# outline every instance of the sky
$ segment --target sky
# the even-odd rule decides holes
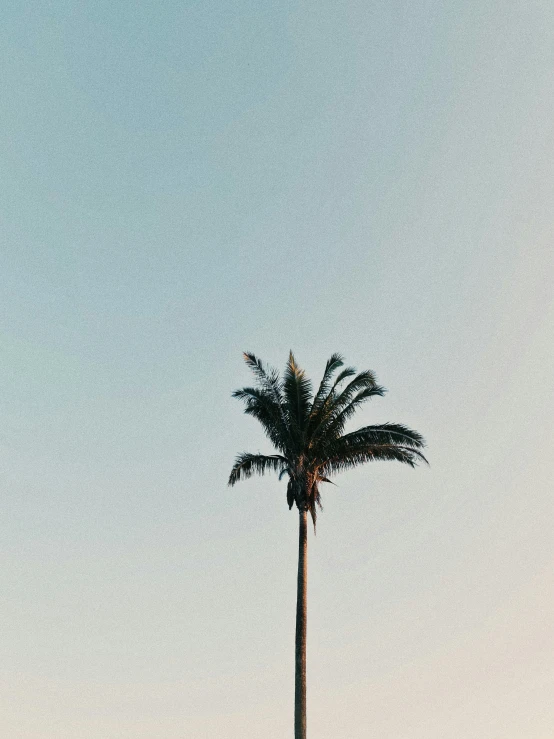
[[[550,739],[554,723],[552,427],[553,399],[554,8],[547,0],[379,2],[351,0],[155,2],[50,0],[7,5],[1,23],[0,358],[0,529],[1,567],[0,734],[15,739],[278,739],[292,735],[297,518],[286,506],[284,483],[268,477],[226,487],[234,456],[243,450],[270,452],[269,443],[230,393],[251,381],[241,355],[245,349],[282,369],[290,349],[316,383],[330,354],[337,351],[359,369],[371,368],[389,392],[357,416],[356,423],[403,422],[426,436],[429,468],[377,463],[343,475],[323,491],[324,510],[309,541],[308,644],[308,732],[319,739]]]

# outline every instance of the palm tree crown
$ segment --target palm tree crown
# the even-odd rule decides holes
[[[318,505],[321,509],[320,483],[331,482],[330,478],[337,473],[370,461],[381,460],[394,460],[413,466],[419,461],[427,461],[420,450],[425,444],[420,434],[400,424],[388,423],[363,427],[349,433],[344,433],[345,425],[360,406],[374,396],[383,396],[386,390],[377,383],[374,373],[370,371],[357,372],[351,367],[343,368],[343,357],[334,353],[327,362],[319,388],[314,395],[311,383],[297,363],[291,351],[282,378],[275,369],[268,368],[252,353],[244,353],[244,359],[256,378],[255,387],[245,387],[234,392],[233,396],[245,402],[245,413],[257,419],[278,453],[271,455],[244,453],[238,455],[229,478],[229,486],[256,473],[262,475],[267,471],[274,471],[281,477],[288,476],[287,501],[290,509],[295,503],[300,511],[309,511],[315,527]]]

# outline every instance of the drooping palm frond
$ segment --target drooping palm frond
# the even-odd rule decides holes
[[[287,464],[286,458],[280,455],[271,455],[253,454],[244,452],[238,455],[233,466],[228,482],[228,486],[232,486],[242,479],[247,479],[255,474],[262,475],[266,472],[271,471],[280,473]]]
[[[282,383],[280,379],[278,371],[274,368],[266,367],[254,354],[244,351],[243,356],[244,360],[256,377],[261,389],[265,391],[273,400],[276,408],[278,409],[281,421],[281,432],[284,433],[285,428],[290,441],[292,441],[290,430],[285,413],[284,406],[284,401],[282,393]]]
[[[420,450],[425,444],[423,437],[418,433],[401,424],[394,424],[389,423],[364,427],[336,439],[329,435],[321,443],[317,451],[317,456],[323,463],[319,468],[321,474],[331,474],[344,469],[348,469],[366,461],[373,461],[379,459],[394,459],[414,466],[419,461],[428,462]]]
[[[321,497],[317,486],[315,486],[310,497],[308,504],[308,509],[313,522],[314,534],[316,530],[317,518],[317,508],[323,511],[323,506],[321,501]]]
[[[397,444],[417,449],[425,447],[425,441],[422,435],[415,431],[401,424],[391,423],[384,424],[374,425],[363,427],[341,437],[340,441],[347,444],[369,443],[386,444]]]
[[[290,450],[291,444],[289,428],[284,419],[282,410],[268,390],[248,387],[232,392],[232,397],[242,400],[245,404],[245,413],[254,417],[260,422],[266,434],[275,447],[284,453]]]
[[[391,444],[376,445],[368,444],[361,444],[351,446],[337,454],[326,459],[319,468],[322,474],[331,475],[351,469],[367,462],[387,460],[402,462],[414,468],[419,461],[427,461],[421,452],[410,447]]]
[[[310,412],[312,396],[312,386],[304,371],[297,364],[291,351],[284,373],[282,387],[283,391],[285,412],[290,430],[294,438],[298,451],[303,447],[308,417]]]

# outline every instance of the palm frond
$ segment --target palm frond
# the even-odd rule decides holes
[[[333,385],[333,389],[336,389],[343,381],[349,377],[356,375],[356,369],[353,367],[347,367],[339,373]]]
[[[326,474],[331,471],[331,467],[327,467],[327,462],[331,463],[333,470],[346,469],[366,461],[372,461],[376,459],[396,459],[402,462],[414,465],[419,461],[428,462],[420,450],[425,446],[424,438],[418,433],[401,424],[394,424],[389,423],[364,427],[335,439],[328,435],[319,445],[317,453],[320,460],[319,473]],[[346,467],[342,467],[343,462],[347,463]],[[355,465],[351,464],[354,459]],[[394,452],[397,448],[398,453]]]
[[[229,478],[229,486],[258,473],[276,472],[280,480],[287,475],[287,501],[290,509],[294,504],[301,510],[309,510],[316,530],[317,509],[322,507],[318,484],[331,482],[330,477],[337,473],[371,461],[390,460],[413,466],[427,461],[422,452],[426,442],[419,433],[401,424],[387,423],[362,427],[350,433],[344,433],[345,425],[364,402],[375,396],[382,396],[385,391],[377,382],[373,371],[358,372],[352,367],[343,368],[343,358],[338,354],[333,354],[327,362],[321,382],[314,398],[311,384],[291,352],[283,375],[262,363],[254,354],[244,353],[244,359],[256,378],[256,386],[236,390],[232,395],[245,403],[245,413],[257,419],[278,453],[271,455],[243,453],[237,457]]]
[[[349,403],[356,393],[362,390],[369,389],[379,388],[380,394],[384,394],[385,389],[377,385],[375,374],[370,369],[357,374],[354,378],[336,397],[333,404],[333,410],[336,412],[343,408]]]
[[[320,475],[331,475],[348,470],[368,462],[385,460],[390,461],[397,461],[415,467],[419,461],[427,462],[423,454],[414,448],[392,444],[373,445],[369,444],[361,444],[345,448],[339,453],[326,459],[319,468]]]
[[[247,365],[251,369],[261,387],[267,387],[279,391],[280,389],[279,372],[274,368],[266,367],[260,359],[250,352],[244,352],[243,357]]]
[[[331,379],[335,371],[344,364],[343,357],[337,353],[333,353],[327,362],[320,385],[313,401],[311,415],[316,414],[322,402],[329,392]]]
[[[363,427],[341,437],[340,441],[347,444],[371,443],[372,444],[396,444],[416,449],[425,448],[425,441],[422,435],[402,424],[390,423],[375,425]]]
[[[328,429],[336,422],[335,436],[340,435],[346,422],[360,404],[373,395],[382,395],[386,392],[384,388],[377,385],[374,373],[368,370],[357,374],[352,370],[356,376],[339,393],[332,391],[328,396],[320,414],[319,422],[312,430],[310,436],[310,442],[313,446],[320,438],[327,438]],[[341,413],[347,408],[354,398],[357,398],[351,409],[345,412],[341,419],[337,421]]]
[[[247,479],[255,474],[262,475],[269,471],[280,473],[287,464],[286,458],[280,455],[271,455],[253,454],[244,452],[238,455],[233,466],[228,482],[228,486],[232,486],[242,479]]]
[[[306,429],[306,424],[310,410],[312,395],[312,386],[304,371],[297,364],[291,350],[285,370],[282,384],[286,413],[289,423],[289,427],[293,432],[298,448],[302,448]]]
[[[265,366],[260,359],[253,354],[248,352],[244,352],[243,357],[246,363],[255,375],[260,386],[273,400],[276,406],[279,410],[279,414],[281,421],[281,430],[285,435],[285,429],[290,441],[292,440],[283,405],[282,385],[278,371],[274,368],[270,368]]]
[[[308,426],[308,438],[312,438],[316,429],[319,429],[325,420],[329,418],[329,414],[332,413],[333,405],[338,393],[337,392],[340,385],[344,380],[356,374],[356,370],[352,367],[347,367],[339,373],[332,385],[328,383],[326,389],[326,394],[321,397],[318,402],[317,407],[313,407]],[[342,360],[339,366],[342,366]]]
[[[282,391],[282,386],[278,372],[275,368],[267,367],[254,354],[244,351],[243,356],[245,361],[257,379],[259,386],[271,396],[276,404],[282,409],[283,402]]]
[[[232,392],[232,397],[242,400],[245,404],[245,413],[254,417],[260,422],[266,434],[275,447],[286,454],[290,449],[290,435],[288,427],[283,419],[282,409],[268,390],[250,387],[246,387]]]
[[[322,423],[316,435],[312,438],[310,446],[317,449],[318,440],[323,440],[323,444],[328,439],[334,439],[340,437],[348,420],[353,416],[360,406],[372,397],[377,396],[383,396],[385,389],[379,386],[374,386],[359,391],[348,403],[342,410],[333,408],[333,412],[328,415],[326,422]]]

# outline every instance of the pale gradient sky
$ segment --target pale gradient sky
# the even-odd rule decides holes
[[[9,2],[1,21],[1,331],[0,480],[1,569],[0,734],[10,739],[275,739],[292,735],[294,617],[297,517],[286,508],[284,484],[268,478],[225,488],[236,452],[271,448],[229,393],[249,380],[240,355],[245,348],[282,367],[290,347],[315,380],[335,350],[360,369],[372,368],[390,393],[358,417],[358,423],[400,420],[426,435],[431,467],[412,470],[385,463],[342,476],[326,493],[316,538],[309,537],[308,726],[312,739],[551,739],[554,716],[553,300],[554,7],[551,0],[376,2],[326,0],[154,2],[52,0],[42,3]]]

